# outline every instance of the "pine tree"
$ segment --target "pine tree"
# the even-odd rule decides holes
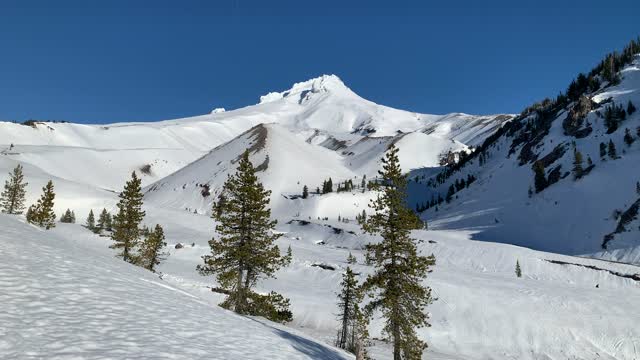
[[[60,218],[60,222],[63,223],[75,223],[75,217],[73,213],[70,209],[67,209]]]
[[[603,142],[601,142],[599,146],[599,147],[600,156],[603,161],[606,155],[606,144]]]
[[[349,253],[347,259],[347,263],[350,264],[356,264],[357,262],[357,260],[355,256],[350,252]]]
[[[25,214],[25,219],[26,217],[27,222],[32,223],[36,222],[35,221],[35,204],[31,205],[31,207],[30,205]]]
[[[522,277],[522,273],[520,265],[518,260],[517,259],[515,270],[515,272],[518,278]]]
[[[95,223],[95,217],[92,209],[91,209],[86,220],[86,225],[85,225],[87,229],[95,233],[97,233],[99,230],[96,228]]]
[[[287,264],[287,259],[281,255],[275,242],[281,235],[273,232],[277,221],[269,219],[272,211],[268,208],[271,191],[265,189],[256,176],[254,166],[249,160],[249,154],[246,150],[239,162],[237,172],[229,177],[223,186],[227,199],[219,215],[214,212],[213,218],[220,223],[215,227],[219,237],[209,241],[212,254],[203,256],[204,265],[199,265],[197,269],[201,275],[215,275],[221,287],[229,292],[229,297],[220,305],[241,314],[260,315],[265,312],[256,307],[266,304],[258,304],[256,299],[261,299],[250,290],[260,277],[274,277],[274,273],[282,266]]]
[[[534,176],[534,184],[536,193],[538,193],[545,189],[547,186],[547,182],[544,165],[540,161],[536,161],[533,167],[535,175]]]
[[[55,222],[56,216],[53,210],[55,196],[53,182],[50,180],[44,188],[43,186],[43,193],[37,203],[31,206],[29,210],[30,213],[27,219],[29,222],[44,228],[48,230],[55,227]]]
[[[640,182],[639,180],[636,184],[636,191],[637,195],[640,195]]]
[[[617,152],[615,146],[611,139],[608,144],[608,154],[611,159],[616,159],[617,157]]]
[[[338,296],[338,310],[339,308],[338,318],[340,325],[335,345],[352,353],[356,353],[357,341],[365,335],[359,332],[358,322],[361,322],[362,316],[358,304],[360,301],[361,297],[356,276],[350,267],[347,267],[346,271],[343,275],[341,284],[341,290]]]
[[[96,227],[98,231],[98,232],[102,232],[104,230],[110,230],[111,224],[110,215],[104,207],[100,214],[98,220]]]
[[[386,321],[383,331],[390,337],[393,343],[394,360],[405,359],[420,359],[423,350],[427,347],[426,343],[418,339],[415,332],[416,327],[429,326],[428,317],[423,308],[432,302],[431,289],[422,285],[431,266],[435,265],[435,259],[433,255],[427,257],[419,255],[415,239],[410,238],[410,231],[416,228],[420,222],[413,211],[407,207],[405,202],[407,181],[400,168],[398,156],[398,148],[392,145],[382,161],[383,169],[379,172],[385,185],[380,195],[369,205],[374,211],[362,228],[368,233],[381,235],[382,241],[376,244],[367,244],[366,249],[367,261],[375,266],[375,272],[366,279],[362,287],[373,299],[365,306],[365,312],[370,315],[373,311],[380,310]]]
[[[576,149],[574,152],[574,160],[573,165],[574,165],[573,169],[574,179],[578,179],[582,177],[583,173],[583,169],[582,162],[583,164],[582,154]]]
[[[625,128],[624,142],[628,145],[626,146],[631,146],[635,140],[631,134],[629,129],[627,128]]]
[[[303,187],[302,196],[303,199],[307,199],[308,197],[308,188],[305,184]]]
[[[9,175],[9,179],[5,183],[4,190],[0,196],[0,208],[3,213],[12,214],[21,214],[25,207],[26,187],[29,184],[24,182],[23,169],[21,165],[17,165]]]
[[[118,256],[122,257],[124,261],[133,262],[133,251],[139,241],[141,233],[140,225],[146,213],[142,210],[143,200],[143,195],[141,191],[141,180],[137,177],[134,171],[130,180],[125,185],[124,190],[119,194],[120,199],[117,205],[118,212],[113,219],[113,229],[112,238],[114,242],[111,248],[118,249],[122,249]]]
[[[166,247],[165,237],[163,229],[160,225],[156,224],[154,230],[145,232],[147,233],[141,246],[141,250],[138,259],[139,265],[155,273],[155,268],[161,261],[166,259],[169,254],[162,251],[164,247]]]
[[[364,193],[366,189],[366,174],[364,174],[361,183],[361,187],[362,193]]]
[[[628,115],[632,115],[636,110],[636,108],[633,103],[629,100],[627,107],[627,111]]]

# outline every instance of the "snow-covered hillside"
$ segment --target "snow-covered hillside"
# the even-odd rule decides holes
[[[541,250],[571,254],[586,254],[601,258],[640,264],[640,230],[636,214],[640,193],[636,185],[640,179],[640,143],[639,138],[640,112],[627,113],[629,102],[640,108],[640,56],[636,58],[619,73],[621,80],[618,85],[610,85],[605,81],[597,91],[587,91],[583,106],[574,101],[565,107],[548,110],[550,115],[541,121],[538,112],[516,119],[509,129],[484,151],[453,174],[442,184],[428,187],[429,175],[414,186],[414,203],[425,202],[438,193],[444,198],[451,184],[472,174],[479,179],[470,186],[456,193],[450,204],[443,203],[426,211],[422,217],[431,220],[432,228],[445,229],[477,229],[476,239],[516,244]],[[625,109],[625,119],[620,121],[618,130],[608,133],[606,119],[607,107],[616,105]],[[539,193],[535,193],[534,168],[535,159],[544,164],[550,185]],[[580,128],[573,128],[568,118],[571,109],[586,106]],[[582,153],[584,175],[576,181],[573,171],[575,158],[574,151]],[[615,146],[617,155],[614,159],[608,154],[609,140]],[[627,128],[631,137],[631,145],[624,141]],[[605,156],[600,155],[600,143],[605,144]],[[420,170],[413,174],[421,176]]]
[[[205,297],[199,298],[161,280],[156,275],[116,259],[106,246],[105,239],[94,236],[76,226],[60,226],[56,231],[46,232],[20,221],[17,217],[0,215],[0,258],[0,302],[4,310],[0,313],[0,357],[4,359],[105,359],[114,358],[161,359],[198,359],[202,358],[239,359],[349,359],[350,355],[313,340],[296,331],[263,320],[241,317],[215,306]]]

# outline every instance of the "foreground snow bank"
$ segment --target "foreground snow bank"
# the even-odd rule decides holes
[[[153,274],[125,263],[103,251],[92,251],[90,246],[81,246],[51,232],[45,232],[21,222],[20,218],[0,215],[0,302],[3,308],[0,313],[0,359],[21,358],[94,359],[115,358],[158,359],[162,358],[179,359],[217,358],[222,359],[344,359],[349,356],[282,327],[265,321],[241,317],[206,303],[194,296],[168,285]]]

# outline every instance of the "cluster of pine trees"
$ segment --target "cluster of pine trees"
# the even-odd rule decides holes
[[[124,261],[143,267],[151,271],[155,271],[155,267],[169,254],[162,251],[166,245],[163,228],[157,224],[151,229],[141,225],[146,212],[142,210],[143,196],[141,189],[141,181],[133,171],[130,181],[126,182],[124,189],[119,196],[120,200],[117,205],[118,211],[111,219],[112,237],[114,243],[110,247],[119,250],[117,256],[122,257]],[[107,219],[111,216],[105,215],[103,227],[107,225]],[[89,227],[89,221],[86,226]]]
[[[113,218],[111,214],[104,207],[100,214],[97,223],[92,208],[87,217],[85,227],[94,233],[99,234],[105,231],[111,232],[113,229]]]
[[[628,113],[622,105],[622,104],[617,105],[613,104],[606,107],[604,111],[604,123],[607,129],[607,134],[610,134],[614,132],[619,128],[619,124],[625,120],[626,120],[627,114]],[[626,109],[631,110],[628,114],[632,114],[635,110],[634,105],[629,101]]]
[[[366,249],[366,261],[375,267],[374,273],[366,278],[362,284],[358,284],[355,273],[349,267],[344,274],[338,299],[339,319],[341,324],[336,341],[336,345],[355,353],[358,359],[366,359],[367,324],[375,312],[380,312],[385,320],[384,332],[389,338],[393,346],[394,360],[407,359],[420,359],[427,344],[418,338],[415,329],[429,325],[428,316],[424,311],[425,307],[432,302],[431,289],[423,285],[431,266],[435,265],[435,256],[421,256],[417,249],[417,240],[411,238],[410,233],[421,221],[405,204],[407,179],[402,173],[399,164],[398,149],[392,145],[382,161],[384,167],[380,172],[382,186],[376,186],[382,194],[370,203],[373,213],[362,220],[362,227],[365,232],[382,236],[382,241],[376,244],[367,244]],[[355,262],[355,258],[347,260]]]
[[[259,279],[266,277],[275,277],[275,272],[280,268],[289,264],[292,258],[290,247],[286,255],[282,255],[275,242],[281,235],[274,231],[277,222],[270,219],[271,211],[269,207],[270,191],[265,189],[258,179],[255,168],[249,159],[248,151],[245,151],[239,162],[237,172],[226,181],[223,187],[225,201],[214,209],[212,217],[218,222],[216,229],[218,236],[208,241],[212,254],[203,256],[203,264],[196,267],[200,275],[214,275],[220,287],[219,291],[229,296],[219,305],[240,314],[262,316],[277,322],[286,322],[292,320],[292,314],[289,308],[289,300],[274,292],[264,295],[252,291]]]
[[[75,223],[76,221],[76,219],[75,212],[69,209],[67,209],[60,218],[60,222],[63,223]]]

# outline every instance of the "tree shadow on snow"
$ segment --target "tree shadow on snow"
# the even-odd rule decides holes
[[[274,333],[286,340],[289,341],[294,349],[308,356],[313,359],[340,360],[350,359],[348,357],[341,353],[315,341],[311,340],[277,328],[267,323],[250,317],[250,319],[272,329]]]

